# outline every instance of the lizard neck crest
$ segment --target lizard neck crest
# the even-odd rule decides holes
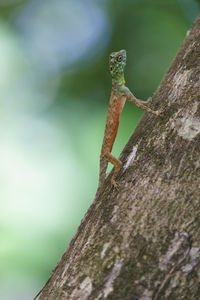
[[[112,83],[115,85],[120,87],[121,86],[125,84],[124,74],[124,70],[126,65],[126,50],[121,50],[118,52],[113,52],[110,54],[109,61],[110,72],[112,77]]]

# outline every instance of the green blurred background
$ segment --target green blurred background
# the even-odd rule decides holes
[[[0,174],[1,194],[0,225],[0,300],[30,300],[44,284],[66,248],[94,197],[98,180],[99,158],[105,123],[106,114],[111,88],[111,80],[108,67],[109,52],[127,49],[128,63],[126,70],[126,83],[138,98],[146,99],[153,94],[184,39],[188,30],[200,11],[199,2],[194,0],[58,0],[0,0],[0,61],[1,141],[0,154],[1,168]],[[113,151],[114,155],[119,155],[144,112],[127,102],[122,115],[119,131]]]

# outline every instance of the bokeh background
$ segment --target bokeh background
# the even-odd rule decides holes
[[[0,0],[0,135],[0,197],[0,300],[30,300],[44,284],[66,248],[94,197],[98,179],[99,157],[111,87],[111,80],[108,67],[109,52],[127,49],[128,63],[126,70],[126,83],[138,98],[146,99],[153,94],[184,39],[188,30],[200,11],[200,3],[194,0],[39,0]],[[119,155],[141,117],[143,112],[127,102],[122,115],[119,132],[113,151],[114,155]]]

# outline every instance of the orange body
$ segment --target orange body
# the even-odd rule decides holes
[[[103,155],[108,152],[111,152],[118,130],[120,118],[121,113],[125,103],[126,98],[122,96],[114,95],[114,92],[112,92],[109,105],[106,123],[106,126],[104,135],[104,139],[103,141],[101,154]]]

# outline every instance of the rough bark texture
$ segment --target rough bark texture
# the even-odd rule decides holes
[[[41,294],[39,300],[88,299],[152,300],[163,299],[200,299],[200,148],[200,17],[187,35],[185,41],[167,74],[161,83],[153,98],[154,109],[162,108],[164,112],[160,118],[146,113],[125,148],[121,156],[123,166],[117,179],[120,184],[119,191],[112,189],[109,175],[102,192],[89,209],[76,234]]]

